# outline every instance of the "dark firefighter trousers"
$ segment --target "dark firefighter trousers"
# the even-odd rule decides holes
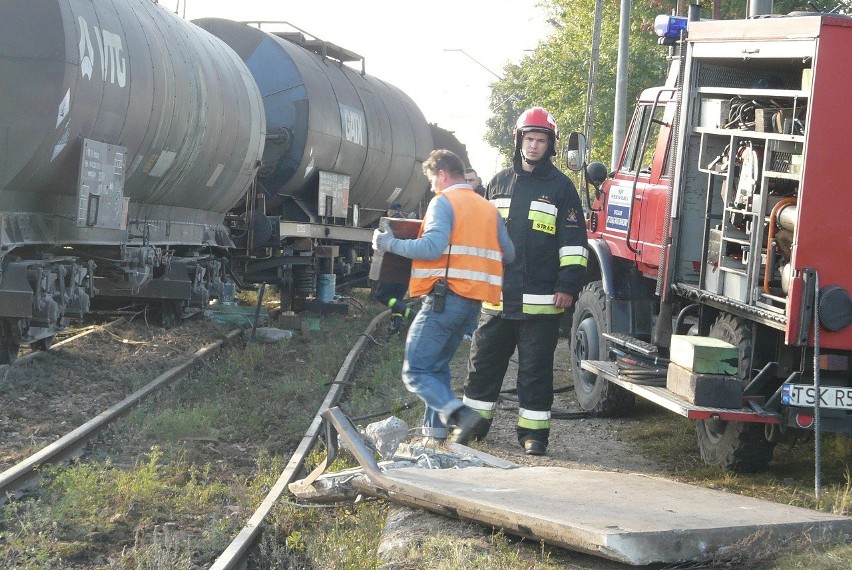
[[[408,282],[397,283],[391,282],[378,282],[375,293],[377,301],[391,309],[393,314],[402,316],[407,318],[409,315],[408,306],[403,300],[408,288]]]
[[[470,352],[468,376],[464,388],[466,398],[496,404],[510,359],[517,348],[518,354],[517,392],[519,404],[519,414],[521,409],[536,412],[550,412],[553,401],[553,361],[559,333],[560,319],[543,317],[521,320],[504,319],[500,316],[483,313],[473,337]],[[549,436],[549,421],[545,422],[546,429],[536,429],[525,427],[523,418],[519,415],[517,432],[518,440],[522,444],[528,439],[533,439],[547,445]]]

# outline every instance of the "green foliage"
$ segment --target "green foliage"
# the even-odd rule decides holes
[[[128,559],[135,559],[134,568],[190,567],[182,563],[198,550],[197,538],[193,547],[168,532],[168,522],[225,504],[230,493],[227,483],[217,481],[207,469],[178,463],[167,465],[161,462],[162,452],[155,448],[132,469],[117,468],[109,462],[77,464],[67,468],[56,467],[45,470],[46,488],[40,495],[25,503],[9,503],[1,510],[4,546],[0,551],[0,567],[35,568],[54,567],[58,560],[91,560],[98,557],[102,548],[126,545]],[[159,564],[166,561],[175,564]]]
[[[516,64],[508,64],[503,70],[504,78],[493,85],[490,106],[492,115],[487,121],[486,141],[502,151],[506,164],[510,164],[514,149],[512,134],[516,119],[524,109],[541,105],[553,114],[565,141],[570,131],[584,132],[596,0],[541,0],[552,28],[550,35],[542,40],[534,51]],[[673,13],[677,3],[673,0],[637,0],[632,2],[626,96],[631,102],[643,89],[663,84],[668,67],[668,49],[659,45],[653,30],[654,19],[657,15]],[[598,80],[592,108],[594,117],[590,142],[591,158],[609,164],[612,147],[620,14],[620,3],[611,1],[602,3],[601,36],[598,64]],[[722,0],[719,5],[722,19],[745,18],[745,3],[738,0]],[[775,0],[774,14],[785,14],[795,10],[808,10],[805,0]],[[703,0],[701,12],[704,18],[713,17],[712,0]],[[627,121],[633,106],[628,102]]]
[[[498,532],[487,536],[477,537],[456,537],[450,540],[438,534],[432,534],[416,545],[407,553],[401,553],[400,558],[404,561],[396,562],[400,566],[414,570],[454,570],[458,568],[487,568],[493,570],[511,570],[523,568],[529,570],[555,570],[566,566],[558,560],[551,560],[550,549],[542,544],[541,548],[535,550],[520,548],[518,543],[507,538],[504,534]]]
[[[517,64],[508,65],[504,70],[505,77],[494,86],[491,105],[493,116],[489,120],[486,141],[501,148],[508,161],[513,153],[512,133],[517,116],[525,109],[536,105],[543,106],[554,115],[563,135],[573,130],[584,131],[595,6],[595,0],[547,0],[544,4],[548,12],[553,29],[549,37],[542,41],[533,52]],[[663,81],[666,69],[666,49],[658,45],[652,30],[654,17],[661,13],[670,13],[675,3],[662,0],[646,0],[633,3],[627,92],[632,96],[638,95],[642,88],[653,86]],[[598,68],[598,84],[595,98],[592,149],[594,159],[609,162],[615,93],[619,16],[619,3],[604,2]],[[516,97],[500,107],[506,97],[511,93]]]

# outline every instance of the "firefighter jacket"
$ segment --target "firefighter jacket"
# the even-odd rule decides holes
[[[498,236],[499,219],[493,205],[468,188],[441,192],[435,199],[443,197],[449,201],[453,212],[453,226],[450,232],[449,244],[440,257],[430,260],[413,259],[411,279],[409,287],[412,296],[429,294],[438,280],[446,277],[451,291],[463,297],[495,303],[499,303],[503,272],[502,253]],[[418,237],[422,236],[425,227],[424,223],[419,232]]]
[[[507,319],[522,319],[540,316],[559,316],[564,310],[553,305],[554,292],[568,293],[576,298],[582,286],[588,259],[586,229],[581,202],[573,183],[548,160],[542,162],[531,172],[523,171],[518,158],[513,166],[498,173],[488,185],[488,198],[495,205],[506,222],[509,235],[515,246],[516,254],[514,261],[504,266],[502,304],[483,303],[483,310],[491,314],[501,314]]]

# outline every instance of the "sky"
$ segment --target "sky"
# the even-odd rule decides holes
[[[359,54],[365,58],[366,72],[401,89],[419,106],[427,121],[451,131],[467,148],[471,164],[485,184],[502,167],[498,151],[484,142],[491,84],[496,81],[506,63],[517,63],[549,33],[545,10],[536,6],[537,0],[429,0],[423,3],[382,0],[318,0],[297,2],[282,0],[159,0],[160,5],[190,20],[203,17],[220,17],[235,20],[265,20],[286,21],[319,38]]]

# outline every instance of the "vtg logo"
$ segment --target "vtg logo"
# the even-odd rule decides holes
[[[116,83],[121,87],[126,86],[126,76],[127,68],[126,59],[122,55],[123,49],[122,38],[118,35],[94,26],[94,37],[97,42],[100,64],[101,76],[104,82]],[[78,18],[80,40],[79,45],[80,67],[82,75],[90,80],[92,79],[96,56],[92,40],[89,31],[89,25],[83,17]]]

